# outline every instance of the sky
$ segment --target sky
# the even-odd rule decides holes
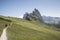
[[[46,16],[59,17],[60,17],[60,0],[0,0],[0,15],[7,16],[18,17],[22,18],[23,16],[26,12],[31,13],[34,9],[34,8],[38,9],[42,16],[45,15]]]

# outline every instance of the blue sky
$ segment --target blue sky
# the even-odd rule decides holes
[[[31,12],[35,9],[33,8],[36,8],[40,11],[41,15],[50,16],[56,17],[60,17],[60,0],[0,0],[0,15],[9,16],[18,17],[22,17],[25,13],[26,12],[30,13]]]

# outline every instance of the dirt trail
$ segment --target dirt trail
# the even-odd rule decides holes
[[[2,36],[1,34],[0,40],[7,40],[7,38],[6,34],[7,36],[6,31],[8,27],[7,27],[3,29]]]

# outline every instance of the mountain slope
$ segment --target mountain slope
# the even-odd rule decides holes
[[[45,27],[48,26],[44,24],[40,22],[41,23],[39,23],[35,21],[32,22],[31,20],[30,22],[19,18],[14,18],[10,17],[12,18],[8,17],[2,17],[4,18],[8,20],[8,19],[12,21],[10,26],[9,26],[7,30],[7,34],[8,40],[60,40],[60,31],[56,31],[56,30]],[[1,22],[2,24],[2,21]]]
[[[42,16],[43,19],[45,23],[54,24],[58,24],[60,21],[60,17],[56,17],[46,16]]]

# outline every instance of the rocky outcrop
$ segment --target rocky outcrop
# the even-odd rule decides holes
[[[23,17],[23,19],[31,21],[30,20],[29,15],[30,17],[29,13],[25,13]]]
[[[39,11],[35,8],[33,12],[31,13],[25,13],[23,17],[23,19],[31,21],[32,20],[44,21],[42,19],[42,17]]]

